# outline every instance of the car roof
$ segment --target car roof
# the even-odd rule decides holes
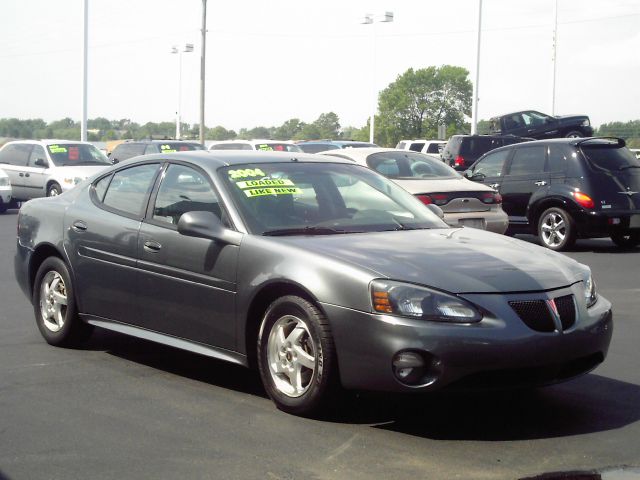
[[[123,145],[139,143],[149,144],[160,143],[167,143],[172,142],[185,143],[198,144],[200,143],[196,140],[172,139],[143,139],[139,140],[127,140],[117,145]]]
[[[225,166],[250,164],[293,162],[316,163],[336,163],[353,164],[353,162],[344,159],[324,157],[313,154],[309,154],[302,152],[279,152],[247,150],[198,150],[181,152],[154,154],[134,157],[117,164],[119,165],[151,160],[185,160],[215,168]]]
[[[333,150],[329,150],[322,152],[318,152],[316,155],[332,156],[337,158],[344,157],[348,157],[361,164],[366,164],[366,158],[373,154],[385,152],[399,152],[405,154],[409,153],[429,157],[430,159],[440,161],[438,157],[420,152],[410,151],[403,149],[376,147],[368,147],[364,148]]]
[[[15,144],[19,143],[37,145],[42,145],[65,144],[83,144],[94,145],[90,142],[77,140],[53,139],[43,139],[39,140],[27,139],[21,140],[13,140],[5,144]]]

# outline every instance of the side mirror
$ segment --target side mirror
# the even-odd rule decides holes
[[[438,206],[434,204],[429,204],[425,206],[435,214],[441,219],[444,219],[444,213],[442,209]]]
[[[48,166],[48,165],[45,159],[41,158],[37,158],[34,164],[34,165],[40,167],[47,168]]]
[[[469,169],[468,169],[463,172],[463,176],[468,179],[471,179],[473,176],[473,172]]]
[[[217,216],[211,212],[207,211],[191,211],[183,214],[180,218],[177,225],[178,232],[183,235],[193,237],[203,238],[227,244],[239,245],[243,235],[235,231],[228,230]]]

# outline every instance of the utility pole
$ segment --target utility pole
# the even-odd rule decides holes
[[[202,36],[201,45],[201,57],[200,80],[200,136],[200,143],[204,146],[205,138],[205,61],[206,39],[206,12],[207,0],[202,0],[202,27],[201,32]]]
[[[553,34],[552,57],[552,81],[551,104],[551,115],[555,117],[555,108],[556,86],[556,75],[557,53],[557,32],[558,4],[558,0],[554,0],[554,25]]]
[[[83,75],[82,86],[82,100],[81,107],[82,111],[81,128],[81,141],[87,141],[87,117],[88,79],[88,0],[83,0],[83,37],[82,60]]]
[[[472,114],[471,133],[473,135],[477,134],[477,124],[478,120],[477,116],[478,104],[479,80],[480,64],[481,38],[482,10],[482,0],[479,0],[478,9],[478,19],[477,34],[476,51],[475,74],[475,80],[473,84]]]

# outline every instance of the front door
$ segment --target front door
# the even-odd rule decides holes
[[[184,236],[177,231],[177,224],[181,215],[189,211],[209,211],[224,219],[224,214],[213,186],[205,173],[190,166],[181,164],[169,164],[164,173],[156,195],[141,226],[138,240],[139,270],[139,303],[142,307],[136,324],[142,327],[186,339],[231,350],[236,350],[235,321],[236,272],[239,247],[235,245],[228,245],[207,239]]]

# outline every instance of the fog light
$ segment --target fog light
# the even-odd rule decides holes
[[[419,383],[425,374],[426,368],[425,361],[422,355],[416,352],[408,351],[396,353],[392,361],[393,370],[397,379],[403,383],[411,385]]]

